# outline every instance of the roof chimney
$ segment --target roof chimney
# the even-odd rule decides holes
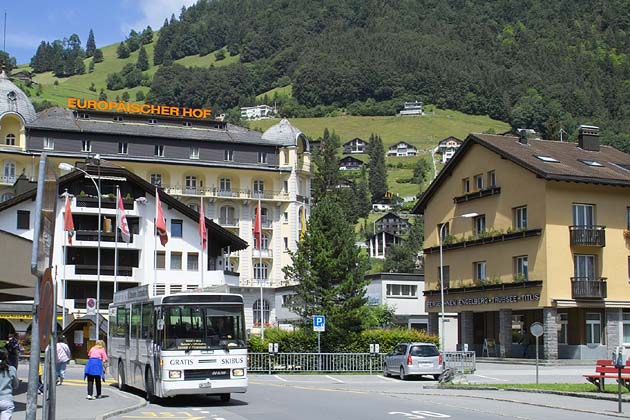
[[[536,137],[536,132],[532,129],[517,129],[517,131],[519,135],[519,143],[524,144],[528,144],[528,139],[530,138],[535,139]]]
[[[586,125],[580,125],[578,128],[579,135],[578,136],[578,145],[581,149],[589,151],[600,151],[599,132],[599,127]]]

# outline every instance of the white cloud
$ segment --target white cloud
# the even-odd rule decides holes
[[[128,22],[123,25],[122,29],[124,34],[128,34],[131,29],[140,30],[144,29],[149,24],[154,30],[158,30],[162,25],[165,19],[170,17],[173,13],[178,17],[183,5],[187,7],[195,3],[198,0],[138,0],[133,2],[134,7],[139,9],[140,18],[133,22]]]

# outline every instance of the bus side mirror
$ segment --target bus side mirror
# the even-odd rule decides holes
[[[161,330],[160,331],[164,329],[164,319],[161,319],[161,318],[157,320],[157,330]]]

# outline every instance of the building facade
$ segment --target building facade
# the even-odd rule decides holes
[[[249,120],[256,120],[265,119],[273,117],[276,113],[276,108],[266,105],[258,105],[251,107],[244,107],[240,108],[241,118]]]
[[[389,147],[387,152],[387,156],[405,157],[410,156],[417,156],[417,148],[411,144],[401,141]]]
[[[607,357],[615,346],[630,344],[630,289],[628,285],[630,212],[630,156],[608,146],[600,146],[596,127],[582,126],[578,143],[533,140],[523,137],[471,134],[453,160],[447,164],[416,205],[414,212],[423,214],[425,223],[425,247],[426,308],[429,313],[429,329],[435,332],[441,305],[439,272],[443,273],[446,311],[459,313],[459,345],[466,344],[480,353],[488,342],[498,343],[498,354],[504,357],[532,356],[534,352],[524,348],[521,337],[527,334],[533,321],[545,325],[541,345],[545,358],[601,359]],[[442,227],[443,263],[440,271],[439,232]]]
[[[346,170],[351,171],[360,171],[364,164],[364,162],[351,156],[347,156],[339,160],[339,170],[346,171]]]
[[[359,138],[355,138],[347,142],[342,145],[343,150],[343,154],[366,154],[367,152],[368,143],[363,140]]]
[[[409,221],[394,213],[388,212],[383,216],[378,219],[374,222],[376,232],[383,231],[397,235],[406,235],[409,231],[410,226]]]
[[[424,115],[423,108],[423,103],[418,101],[413,101],[409,102],[405,102],[402,109],[399,114],[401,116],[420,116]]]
[[[441,162],[444,164],[448,162],[454,155],[457,150],[463,142],[459,139],[453,136],[449,136],[439,142],[436,152],[441,155]]]
[[[297,243],[310,213],[310,191],[311,173],[309,140],[286,120],[282,120],[262,134],[220,121],[133,114],[52,108],[37,114],[25,94],[2,73],[0,77],[0,161],[3,175],[0,179],[0,198],[7,201],[15,196],[14,185],[21,174],[30,181],[37,175],[39,155],[45,152],[55,167],[62,162],[74,164],[98,155],[102,160],[124,168],[197,211],[203,199],[205,216],[250,244],[246,249],[231,252],[224,269],[239,273],[239,285],[245,287],[265,286],[273,296],[273,288],[287,285],[281,268],[291,263],[288,251],[297,249]],[[261,204],[263,236],[260,253],[253,245],[253,224],[256,207]]]

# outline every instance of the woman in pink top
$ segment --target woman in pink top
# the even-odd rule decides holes
[[[88,391],[87,399],[92,400],[101,397],[101,379],[104,375],[104,364],[108,359],[104,346],[104,340],[97,340],[94,346],[88,351],[88,360],[84,372],[84,378],[87,378],[88,384],[87,392]],[[93,387],[94,381],[96,384],[96,396],[93,396]]]

